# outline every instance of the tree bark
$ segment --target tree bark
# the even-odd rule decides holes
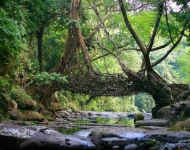
[[[37,40],[38,50],[38,54],[39,68],[40,72],[42,72],[43,68],[43,47],[42,49],[43,37],[44,27],[42,27],[36,32],[37,36]]]

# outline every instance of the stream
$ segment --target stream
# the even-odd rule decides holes
[[[0,123],[0,150],[68,150],[116,150],[114,149],[123,150],[190,150],[190,133],[185,131],[168,131],[166,127],[148,129],[142,128],[136,128],[134,125],[134,117],[135,113],[126,113],[104,112],[84,112],[70,113],[63,111],[57,112],[57,118],[53,121],[46,124],[30,125],[14,122],[5,122]],[[145,120],[154,122],[150,113],[144,114]]]

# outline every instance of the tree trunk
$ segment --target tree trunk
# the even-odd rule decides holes
[[[156,105],[152,110],[153,119],[157,117],[157,111],[161,108],[165,106],[173,104],[181,100],[186,100],[190,94],[188,85],[180,84],[170,84],[168,83],[159,75],[152,69],[153,70],[149,70],[149,81],[147,81],[147,77],[144,75],[140,77],[140,74],[138,80],[136,80],[134,84],[139,86],[137,87],[141,88],[138,90],[141,91],[141,90],[149,94],[153,97],[154,100]]]
[[[38,39],[37,43],[38,47],[38,54],[39,68],[40,72],[42,72],[43,68],[43,50],[42,46],[43,42],[43,34],[44,28],[43,27],[41,28],[36,32],[37,36],[37,41]]]

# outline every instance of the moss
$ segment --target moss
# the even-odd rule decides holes
[[[135,122],[139,120],[144,120],[144,115],[141,113],[137,113],[134,118],[134,122]]]
[[[6,115],[6,113],[8,110],[7,106],[8,104],[7,98],[6,98],[5,94],[4,94],[0,92],[0,104],[1,108],[0,109],[0,113],[2,116]]]
[[[41,114],[37,112],[33,111],[25,110],[21,112],[26,116],[26,120],[31,121],[43,121],[45,117]]]
[[[190,118],[186,119],[187,120],[177,122],[174,126],[173,126],[168,130],[177,131],[181,131],[182,130],[186,131],[190,131]]]
[[[35,110],[37,109],[37,106],[36,101],[32,100],[31,96],[27,94],[25,90],[21,87],[19,86],[15,86],[12,88],[12,92],[10,94],[10,98],[16,101],[18,105],[18,108],[22,110],[26,109]]]

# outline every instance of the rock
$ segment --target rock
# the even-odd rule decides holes
[[[102,138],[102,145],[107,148],[111,148],[115,146],[116,145],[120,148],[124,148],[128,143],[129,145],[129,140],[125,138],[119,137],[108,137],[106,138]]]
[[[26,116],[26,120],[31,121],[43,121],[45,118],[43,115],[37,112],[28,110],[23,110],[25,111],[22,111],[25,116]]]
[[[26,116],[21,112],[18,110],[14,110],[12,111],[8,111],[9,118],[13,120],[26,120]]]
[[[48,121],[54,121],[55,119],[55,118],[50,112],[46,110],[42,110],[41,113]]]
[[[169,111],[170,113],[171,106],[169,105],[170,106],[166,106],[159,109],[157,113],[157,118],[160,118],[158,119],[163,118],[161,119],[166,118],[168,117],[168,115]]]
[[[64,110],[63,106],[58,103],[54,102],[51,102],[49,109],[53,112],[60,111]]]
[[[169,125],[169,121],[168,120],[160,119],[151,119],[149,120],[145,120],[137,121],[135,122],[135,126],[153,126],[164,127]]]
[[[37,126],[17,126],[9,124],[9,125],[2,123],[0,125],[0,148],[4,150],[35,150],[58,150],[62,149],[77,150],[82,150],[87,149],[85,150],[91,149],[91,150],[95,149],[95,145],[93,145],[88,139],[87,141],[71,135],[65,135],[54,130],[46,128],[47,127]]]
[[[59,125],[55,124],[55,122],[48,122],[48,127],[51,128],[58,128],[58,126]]]
[[[9,101],[8,99],[8,109],[9,111],[18,110],[18,103],[17,105],[16,101],[10,99]]]
[[[69,118],[70,117],[70,113],[66,111],[58,111],[56,114],[56,116],[61,116],[63,118]]]
[[[141,120],[144,120],[144,115],[141,113],[137,113],[134,118],[134,122]]]
[[[183,143],[168,143],[164,144],[161,148],[163,150],[189,150],[190,148],[189,149],[190,142],[189,144]]]
[[[138,150],[138,146],[135,144],[130,144],[126,146],[125,145],[124,150]]]
[[[140,149],[145,150],[159,150],[159,146],[158,148],[159,142],[154,139],[145,139],[141,144],[140,142],[139,149],[142,150]]]
[[[157,104],[153,109],[152,107],[152,117],[154,118],[158,118],[157,114],[158,112],[163,106]]]
[[[41,146],[41,143],[39,141],[32,139],[28,139],[30,140],[27,140],[20,144],[20,149],[23,150],[32,150],[37,148]]]
[[[37,107],[37,105],[36,101],[35,101],[31,99],[26,99],[24,102],[24,108],[22,109],[31,110],[35,110]]]
[[[59,125],[60,123],[63,124],[67,123],[67,120],[66,120],[62,118],[57,118],[53,121],[56,123],[57,121]]]
[[[174,125],[171,127],[170,126],[170,130],[178,131],[183,130],[190,131],[190,118],[188,119],[187,119],[183,121],[179,121]]]
[[[112,148],[113,150],[118,149],[119,149],[119,146],[118,145],[114,145]]]
[[[128,143],[128,139],[120,137],[120,136],[111,132],[104,131],[98,130],[93,130],[90,134],[91,137],[90,137],[93,144],[96,145],[97,148],[106,147],[104,148],[109,148],[109,149],[115,146],[116,145],[120,147],[120,148],[126,146]]]
[[[88,113],[84,111],[80,111],[81,116],[86,116],[87,118],[88,114]]]
[[[183,116],[186,117],[190,117],[190,104],[186,104],[188,105],[185,107]]]

